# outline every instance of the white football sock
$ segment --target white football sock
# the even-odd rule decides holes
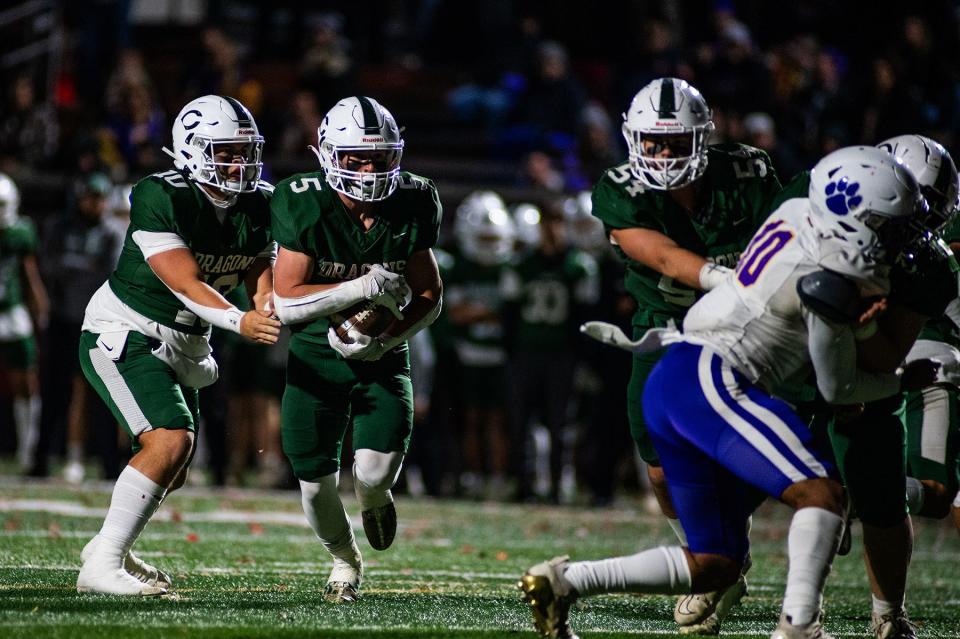
[[[793,625],[805,625],[817,619],[821,608],[823,587],[839,544],[843,529],[843,517],[821,508],[809,507],[797,510],[792,519],[788,535],[788,548],[789,562],[786,588],[783,605],[783,611]]]
[[[634,555],[596,561],[576,562],[570,564],[564,575],[567,580],[582,597],[601,593],[620,592],[676,594],[689,592],[691,585],[691,576],[685,553],[680,546],[663,546],[643,551]]]
[[[363,511],[389,504],[393,501],[390,490],[398,478],[404,457],[403,453],[397,452],[386,453],[367,449],[357,449],[355,453],[355,458],[353,469],[355,494]]]
[[[32,463],[40,436],[41,399],[37,394],[29,397],[17,397],[13,399],[13,413],[17,434],[17,458],[21,467],[26,468]]]
[[[682,546],[687,546],[688,544],[687,538],[679,519],[667,517],[667,522],[680,542]]]
[[[915,515],[922,509],[925,497],[925,488],[922,482],[918,479],[911,477],[906,477],[906,496],[908,512]]]
[[[166,490],[129,464],[119,475],[112,496],[111,503],[99,535],[100,539],[91,557],[114,562],[120,567],[124,558],[162,501]]]
[[[353,565],[357,563],[359,556],[356,547],[353,530],[344,508],[338,492],[338,472],[320,478],[317,482],[300,481],[303,508],[308,521],[318,538],[332,555]]]

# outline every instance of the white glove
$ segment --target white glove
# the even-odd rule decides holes
[[[328,342],[333,349],[346,359],[360,361],[375,361],[380,359],[385,353],[394,348],[397,344],[394,340],[375,338],[359,334],[354,336],[356,341],[348,344],[342,341],[332,326],[327,332]]]
[[[585,322],[579,330],[586,335],[600,342],[638,354],[654,352],[680,340],[680,334],[676,329],[668,328],[656,328],[648,330],[639,340],[632,340],[616,325],[598,321]]]
[[[388,271],[379,265],[375,264],[370,267],[368,272],[355,280],[364,298],[372,300],[379,305],[384,306],[390,310],[399,321],[403,319],[400,308],[406,304],[407,298],[412,294],[402,275]]]
[[[710,262],[706,262],[699,272],[699,281],[701,289],[705,291],[709,291],[718,286],[732,275],[734,271],[727,267]]]

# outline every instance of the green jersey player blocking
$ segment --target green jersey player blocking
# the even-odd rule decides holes
[[[441,209],[435,186],[428,180],[399,170],[403,141],[393,115],[373,99],[360,96],[342,99],[327,113],[318,131],[317,155],[323,171],[298,174],[278,184],[272,204],[274,237],[280,245],[275,274],[275,309],[282,322],[292,325],[286,389],[282,400],[281,427],[283,448],[301,485],[303,508],[313,529],[334,560],[323,598],[330,602],[355,602],[362,577],[362,558],[337,490],[342,442],[348,424],[353,420],[354,483],[367,539],[376,550],[384,550],[392,543],[396,529],[396,515],[390,490],[397,479],[412,431],[413,399],[406,339],[432,322],[440,312],[441,281],[431,248],[438,239]],[[328,317],[365,299],[394,311],[396,319],[380,336],[360,336],[349,344],[340,340]]]
[[[263,140],[249,111],[233,98],[210,95],[193,100],[182,109],[172,126],[175,169],[143,178],[132,190],[130,222],[116,269],[87,305],[79,349],[82,372],[132,439],[134,456],[119,476],[103,526],[81,553],[83,562],[77,582],[77,591],[139,596],[163,595],[171,585],[170,576],[137,558],[129,550],[168,492],[182,486],[193,451],[198,421],[198,389],[216,381],[218,371],[209,346],[210,324],[230,330],[263,344],[276,343],[280,326],[267,309],[272,293],[272,265],[276,250],[270,235],[269,185],[260,181]],[[243,313],[222,296],[244,283],[254,310]]]
[[[726,278],[753,234],[772,209],[772,200],[782,187],[766,152],[741,144],[708,144],[714,128],[712,113],[702,95],[684,80],[660,77],[637,92],[624,116],[623,133],[629,148],[629,161],[607,170],[593,190],[592,214],[602,220],[610,239],[626,266],[626,288],[638,304],[632,323],[635,338],[650,328],[681,322],[702,291],[710,290]],[[661,353],[634,354],[627,404],[631,433],[647,466],[656,499],[682,542],[683,533],[672,506],[660,462],[647,433],[640,402],[646,380]],[[721,613],[714,616],[712,596],[696,595],[680,601],[675,618],[685,632],[717,632]],[[742,596],[743,584],[736,586]]]

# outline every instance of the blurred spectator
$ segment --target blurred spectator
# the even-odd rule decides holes
[[[263,107],[263,90],[260,82],[247,76],[241,62],[241,53],[237,44],[220,29],[215,27],[209,27],[202,33],[202,51],[199,56],[200,63],[192,69],[193,74],[188,83],[189,91],[193,97],[210,94],[234,97],[247,107],[255,116],[259,115]]]
[[[563,192],[565,185],[565,181],[563,173],[559,171],[550,155],[542,151],[532,151],[527,155],[524,165],[524,181],[535,188],[558,194]]]
[[[585,183],[578,185],[569,185],[568,190],[574,191],[591,187],[600,177],[603,171],[618,163],[623,154],[618,145],[619,132],[615,132],[611,118],[598,102],[591,102],[584,110],[578,138],[578,160],[580,175]]]
[[[505,134],[505,141],[511,148],[528,149],[532,147],[543,147],[562,152],[573,148],[586,102],[586,95],[580,83],[570,72],[566,49],[557,42],[545,41],[540,46],[538,52],[538,67],[534,76],[530,78],[526,89],[518,98],[513,117],[515,123]]]
[[[748,144],[766,151],[769,155],[779,175],[792,176],[799,171],[807,168],[795,154],[791,144],[778,140],[774,119],[769,114],[762,112],[755,112],[747,115],[743,120],[743,127],[745,135],[744,141]]]
[[[353,63],[350,43],[343,33],[343,15],[333,12],[324,12],[312,19],[313,29],[309,45],[302,57],[300,69],[301,85],[310,90],[324,110],[350,92]]]
[[[910,86],[901,78],[891,60],[885,57],[875,57],[871,64],[871,82],[867,90],[860,140],[869,144],[914,130],[915,124],[921,120],[921,97],[917,88]]]
[[[21,75],[11,84],[8,105],[0,121],[0,152],[3,170],[15,170],[19,166],[36,169],[44,167],[57,153],[59,146],[59,127],[55,111],[49,104],[37,99],[34,82],[29,75]]]
[[[322,121],[323,113],[319,110],[315,94],[309,91],[301,90],[294,95],[291,104],[290,110],[283,120],[286,124],[282,132],[279,143],[280,155],[289,161],[304,157],[308,146],[317,144],[318,128]]]
[[[128,85],[121,93],[118,110],[111,119],[110,128],[116,139],[118,149],[127,167],[137,176],[160,164],[162,154],[161,149],[167,135],[167,125],[165,116],[156,104],[148,87],[143,84]]]
[[[143,57],[138,49],[125,49],[120,54],[116,65],[112,71],[108,80],[105,93],[105,101],[108,112],[115,113],[121,113],[126,107],[126,92],[133,87],[144,87],[152,89],[152,81],[144,65]]]
[[[84,458],[88,438],[95,442],[104,478],[115,478],[119,471],[119,457],[114,422],[102,402],[89,400],[89,388],[81,373],[76,355],[85,308],[93,294],[109,276],[116,264],[126,231],[126,223],[108,213],[108,200],[114,186],[103,173],[91,173],[76,180],[74,186],[75,208],[68,208],[66,214],[48,219],[43,238],[43,274],[50,292],[51,312],[42,389],[44,402],[42,447],[38,452],[35,474],[46,474],[47,457],[58,451],[65,419],[67,464],[64,469],[64,477],[73,484],[81,481],[85,476]]]

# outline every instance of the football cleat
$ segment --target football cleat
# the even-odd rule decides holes
[[[397,524],[397,516],[393,501],[383,506],[376,507],[363,511],[361,515],[364,531],[368,541],[375,550],[386,550],[392,543],[396,534]]]
[[[793,625],[785,614],[781,614],[780,620],[777,627],[771,636],[771,639],[836,639],[824,630],[821,622],[820,615],[813,621],[804,625]]]
[[[122,568],[95,558],[84,563],[80,570],[76,584],[77,592],[82,593],[96,593],[144,597],[166,595],[167,589],[147,584],[133,577]]]
[[[351,563],[339,558],[335,557],[333,561],[333,566],[323,593],[323,600],[332,603],[355,603],[359,598],[359,590],[362,579],[362,562],[358,550],[355,555],[355,563]]]
[[[168,574],[137,557],[131,549],[124,558],[123,569],[129,574],[143,583],[165,589],[169,589],[172,585],[172,579]],[[86,562],[92,555],[100,539],[99,534],[93,537],[85,546],[80,555],[82,562]]]
[[[884,615],[878,615],[876,612],[872,613],[872,618],[871,631],[877,639],[917,639],[916,626],[908,619],[904,610],[900,610],[890,614]]]
[[[577,597],[577,593],[563,576],[569,564],[569,556],[560,556],[533,566],[523,574],[517,584],[523,599],[529,606],[533,616],[534,624],[541,637],[552,639],[579,639],[571,629],[568,621],[569,609]]]
[[[747,593],[747,584],[744,574],[751,568],[752,563],[748,555],[739,579],[727,589],[705,593],[685,595],[679,598],[674,611],[674,618],[679,627],[679,633],[685,635],[714,635],[719,634],[721,624],[734,606],[738,604]]]

